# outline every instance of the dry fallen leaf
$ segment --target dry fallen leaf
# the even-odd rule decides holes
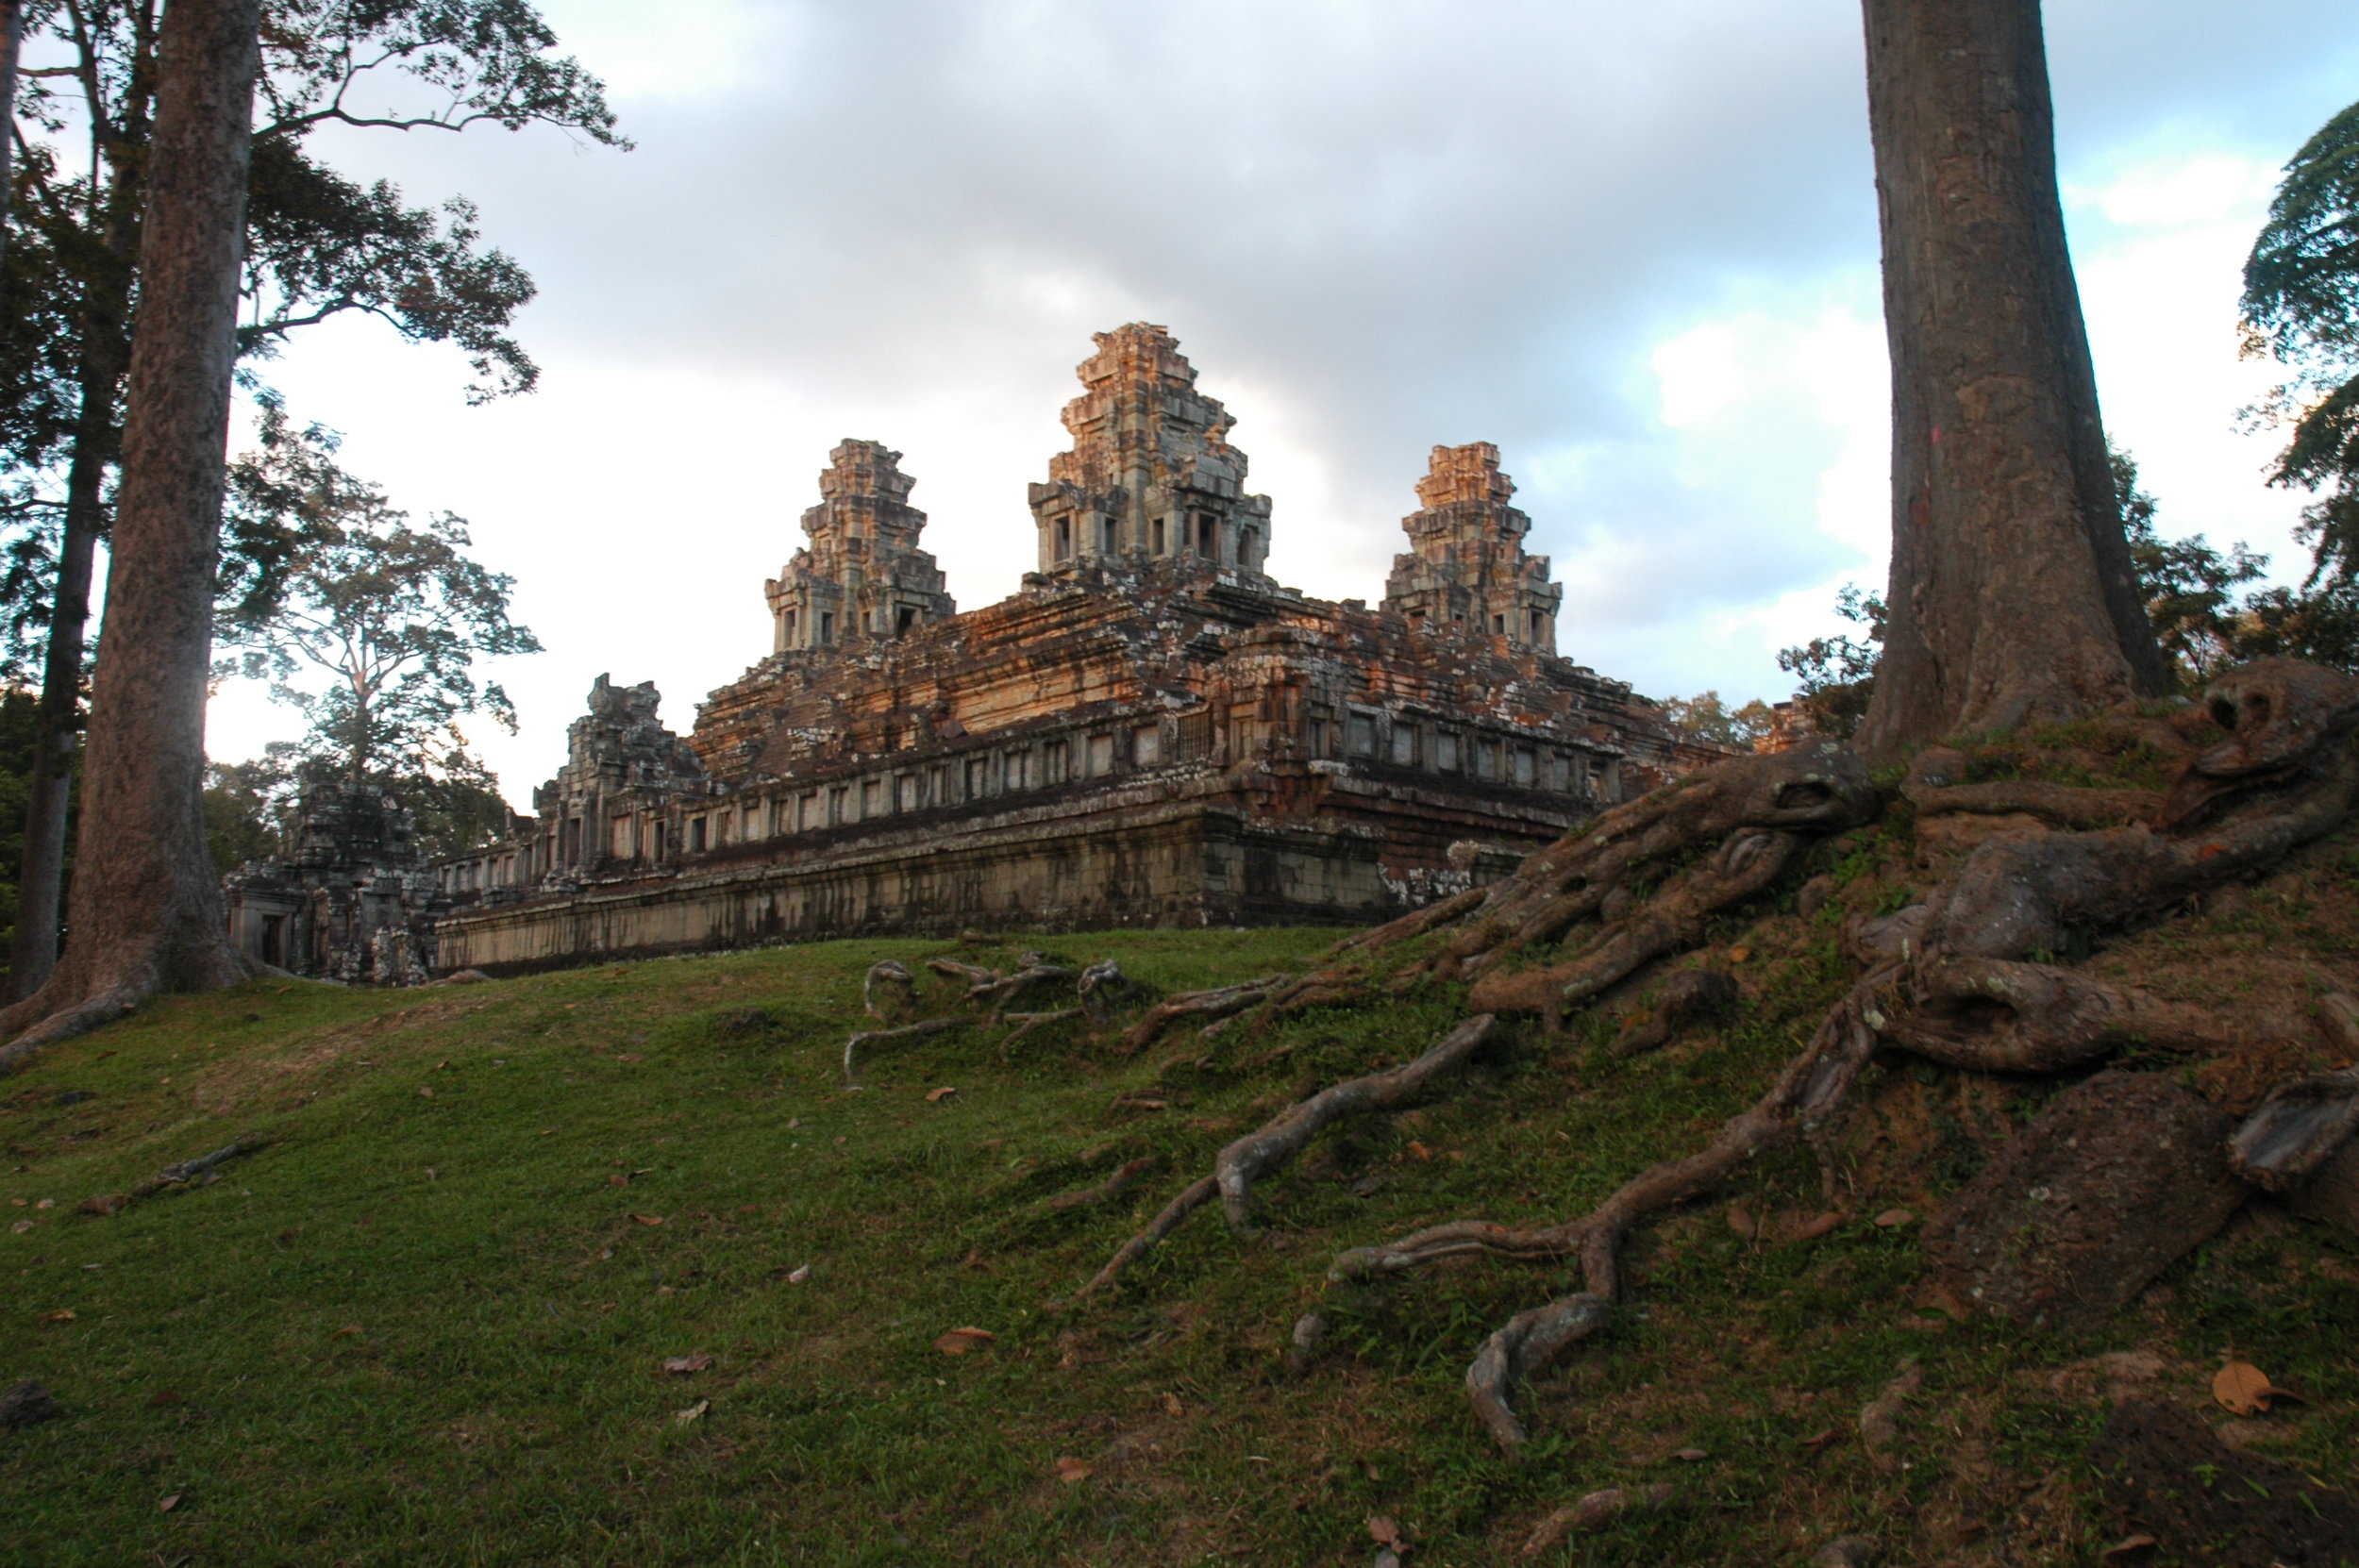
[[[2151,1535],[2138,1533],[2130,1536],[2101,1552],[2100,1558],[2108,1559],[2134,1551],[2155,1546],[2158,1543]]]
[[[632,1213],[628,1217],[635,1222],[644,1226],[656,1226],[662,1225],[664,1221],[662,1217],[645,1214]]]
[[[2213,1378],[2212,1390],[2217,1402],[2237,1414],[2249,1416],[2268,1411],[2272,1398],[2300,1398],[2289,1391],[2274,1387],[2266,1374],[2248,1362],[2231,1360]]]
[[[176,1493],[163,1497],[159,1504],[159,1512],[169,1512],[175,1510],[180,1500],[180,1494]]]
[[[21,1219],[13,1223],[11,1228],[13,1232],[21,1234],[34,1229],[35,1222],[29,1219]]]
[[[1076,1484],[1089,1477],[1093,1473],[1093,1465],[1077,1458],[1061,1456],[1054,1463],[1060,1480],[1065,1484]]]
[[[955,1094],[959,1091],[953,1086],[945,1086],[930,1090],[926,1096],[928,1103],[937,1103],[948,1096]]]
[[[811,1274],[811,1264],[806,1263],[789,1273],[786,1276],[786,1282],[792,1285],[799,1285],[807,1281]]]
[[[60,1309],[43,1315],[42,1321],[52,1323],[61,1323],[75,1321],[76,1315],[72,1309]]]
[[[708,1353],[696,1353],[691,1355],[665,1359],[661,1364],[665,1374],[681,1375],[696,1373],[710,1368],[713,1363],[713,1358]]]
[[[1748,960],[1751,956],[1751,949],[1747,945],[1740,944],[1730,948],[1728,955],[1730,961],[1740,964]]]
[[[1903,1208],[1896,1208],[1878,1213],[1872,1223],[1880,1228],[1894,1228],[1903,1226],[1913,1222],[1916,1217],[1913,1210]]]
[[[711,1403],[710,1399],[700,1399],[691,1407],[675,1411],[675,1421],[678,1424],[692,1423],[699,1419],[709,1410]]]
[[[1398,1550],[1404,1545],[1397,1522],[1389,1516],[1380,1515],[1369,1518],[1366,1522],[1366,1526],[1372,1539],[1380,1544]]]
[[[419,1095],[429,1099],[435,1096],[431,1086],[421,1086],[418,1091]]]
[[[1163,1397],[1163,1406],[1167,1414],[1177,1417],[1184,1414],[1184,1406],[1176,1393],[1166,1392]]]
[[[362,1331],[360,1326],[355,1325],[341,1327],[331,1335],[331,1340],[360,1335]]]
[[[947,1331],[933,1342],[934,1347],[945,1354],[956,1356],[966,1354],[970,1350],[990,1343],[995,1337],[992,1332],[977,1327],[960,1327]]]
[[[1432,1157],[1431,1151],[1419,1141],[1412,1141],[1407,1146],[1406,1152],[1414,1158],[1421,1161],[1430,1161]]]
[[[1675,1460],[1691,1463],[1702,1461],[1709,1457],[1706,1451],[1693,1447],[1683,1447],[1672,1452],[1670,1457]]]
[[[1837,1435],[1837,1428],[1828,1427],[1799,1440],[1799,1446],[1816,1449],[1833,1441]]]
[[[617,1055],[615,1059],[625,1063],[637,1063],[644,1060],[642,1055],[626,1053]]]
[[[44,1198],[39,1201],[33,1206],[38,1209],[48,1209],[56,1207],[54,1198]]]

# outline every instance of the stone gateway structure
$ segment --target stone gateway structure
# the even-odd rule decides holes
[[[929,555],[900,454],[867,440],[836,446],[802,527],[810,541],[764,588],[774,625],[769,655],[706,701],[685,739],[661,726],[653,687],[616,688],[601,676],[528,834],[438,865],[437,965],[495,972],[599,958],[893,931],[1313,922],[1367,924],[1497,876],[1581,817],[1718,754],[1673,732],[1655,706],[1553,651],[1563,591],[1522,545],[1529,526],[1490,443],[1435,448],[1382,604],[1318,601],[1266,575],[1272,505],[1246,490],[1247,460],[1227,439],[1232,422],[1162,327],[1136,323],[1099,336],[1062,420],[1073,441],[1030,492],[1038,561],[1012,598],[960,613]]]

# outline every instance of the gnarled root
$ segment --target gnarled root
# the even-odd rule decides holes
[[[233,1159],[251,1154],[263,1146],[263,1141],[250,1134],[244,1134],[221,1149],[165,1168],[157,1175],[135,1185],[127,1196],[133,1202],[193,1183],[203,1185],[218,1179],[217,1168]]]
[[[1110,1200],[1124,1191],[1155,1162],[1151,1157],[1142,1157],[1128,1161],[1104,1181],[1094,1186],[1055,1195],[1044,1201],[1044,1207],[1053,1210],[1064,1211],[1092,1206]]]
[[[2283,1021],[2267,1014],[2231,1016],[2158,997],[2137,988],[2111,985],[2072,971],[2037,963],[1950,956],[1923,964],[1911,978],[1909,1007],[1872,1020],[1884,1039],[1921,1057],[1978,1072],[2060,1072],[2139,1042],[2162,1050],[2213,1053],[2247,1045]]]
[[[914,976],[906,965],[895,959],[886,959],[872,965],[863,978],[862,991],[863,1010],[882,1024],[892,1026],[916,1009]]]
[[[2152,820],[2159,812],[2166,797],[2157,792],[2127,788],[2090,788],[2031,780],[2012,780],[1972,784],[1965,782],[1967,759],[1964,753],[1946,747],[1930,747],[1914,759],[1900,791],[1922,817],[1959,812],[1992,814],[2026,813],[2065,828],[2095,828]]]
[[[1004,1059],[1015,1042],[1033,1030],[1087,1015],[1086,1009],[1078,1008],[1034,1012],[1011,1012],[998,1015],[998,1022],[1014,1021],[1019,1026],[999,1042],[999,1051]]]
[[[1215,1159],[1215,1173],[1226,1215],[1232,1228],[1243,1229],[1249,1224],[1250,1183],[1289,1162],[1319,1131],[1344,1117],[1388,1109],[1415,1096],[1432,1080],[1460,1065],[1491,1036],[1495,1019],[1486,1013],[1469,1019],[1420,1057],[1397,1068],[1334,1085],[1304,1101],[1260,1130],[1230,1143]]]
[[[1699,941],[1709,916],[1763,892],[1792,862],[1805,843],[1799,832],[1741,829],[1731,835],[1718,853],[1673,880],[1628,916],[1606,927],[1581,956],[1566,963],[1506,974],[1486,973],[1475,985],[1468,1005],[1495,1011],[1535,1011],[1555,1015],[1620,981],[1652,959]]]
[[[2268,1191],[2284,1191],[2326,1162],[2359,1127],[2359,1066],[2291,1079],[2274,1089],[2229,1141],[2229,1165],[2243,1178]],[[2319,999],[2319,1012],[2347,1049],[2359,1049],[2359,1001],[2336,992]]]
[[[2174,784],[2159,822],[2170,831],[2186,831],[2223,803],[2254,791],[2295,782],[2313,771],[2318,759],[2359,727],[2359,679],[2318,665],[2290,659],[2262,659],[2228,672],[2209,686],[2204,699],[2213,721],[2232,732],[2227,740],[2193,759]]]
[[[1659,1048],[1690,1021],[1732,1008],[1741,996],[1733,978],[1721,971],[1690,968],[1667,976],[1645,1008],[1629,1015],[1611,1048],[1617,1056],[1631,1057]]]
[[[931,1019],[883,1029],[855,1032],[848,1038],[844,1051],[843,1067],[845,1082],[853,1081],[855,1053],[860,1047],[878,1043],[901,1040],[940,1033],[964,1026],[970,1020],[955,1016]]]
[[[1152,1007],[1124,1037],[1125,1049],[1133,1053],[1153,1043],[1170,1025],[1184,1019],[1219,1019],[1258,1005],[1293,980],[1292,975],[1281,973],[1262,976],[1227,987],[1173,995]]]
[[[1083,1295],[1110,1281],[1142,1257],[1217,1191],[1232,1227],[1243,1229],[1248,1221],[1251,1182],[1287,1164],[1321,1129],[1347,1116],[1389,1109],[1414,1096],[1433,1079],[1463,1063],[1490,1035],[1495,1020],[1487,1015],[1467,1020],[1422,1056],[1397,1068],[1338,1084],[1302,1102],[1255,1132],[1233,1141],[1216,1156],[1213,1175],[1190,1186],[1147,1226],[1129,1241],[1083,1289]]]

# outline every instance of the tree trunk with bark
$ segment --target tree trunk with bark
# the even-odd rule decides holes
[[[1874,759],[1949,734],[2065,720],[2169,688],[2168,675],[2137,594],[2100,419],[2093,367],[2066,242],[2054,162],[2052,115],[2037,0],[1864,0],[1870,110],[1882,246],[1885,312],[1892,370],[1894,544],[1887,599],[1890,621],[1861,745]]]
[[[24,20],[22,0],[0,0],[0,242],[4,242],[12,217],[14,130],[14,111]]]
[[[229,940],[202,825],[203,738],[215,563],[224,482],[258,48],[259,0],[172,0],[162,25],[157,123],[141,252],[141,318],[130,363],[120,490],[109,581],[106,643],[95,670],[72,918],[75,940],[39,993],[0,1012],[0,1033],[21,1034],[0,1052],[0,1064],[125,1012],[160,991],[232,984],[249,969]]]

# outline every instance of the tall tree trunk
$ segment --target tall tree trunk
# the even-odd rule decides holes
[[[1893,542],[1886,639],[1861,743],[1880,758],[1947,734],[2062,720],[2168,688],[2168,674],[2139,601],[2106,455],[2090,354],[2066,247],[2054,164],[2052,115],[2037,0],[1864,0],[1870,111],[1882,245],[1885,314],[1893,380]]]
[[[95,544],[105,530],[104,480],[119,457],[119,406],[129,350],[129,311],[146,189],[143,156],[111,156],[101,220],[103,246],[90,263],[80,304],[81,356],[77,373],[77,411],[39,708],[10,957],[10,1001],[26,999],[38,991],[56,964],[74,765],[82,728],[81,686]],[[142,49],[125,89],[115,146],[137,145],[147,141],[152,65]]]
[[[164,990],[232,984],[249,969],[226,934],[224,908],[203,832],[201,789],[214,569],[223,496],[240,265],[243,252],[260,0],[170,0],[162,26],[157,121],[141,252],[141,317],[131,357],[120,488],[109,580],[106,637],[94,677],[72,915],[75,940],[39,994],[0,1011],[0,1033],[25,1031],[0,1051],[0,1065],[10,1064],[38,1044],[94,1026]]]

